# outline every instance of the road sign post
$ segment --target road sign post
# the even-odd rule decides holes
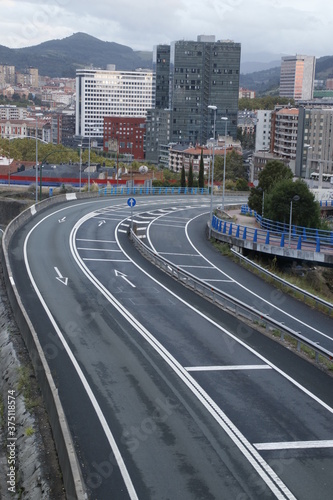
[[[127,201],[128,206],[132,207],[131,208],[131,230],[133,230],[133,208],[136,204],[136,199],[134,198],[129,198]]]

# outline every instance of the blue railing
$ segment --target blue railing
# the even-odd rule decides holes
[[[158,187],[146,188],[143,186],[132,187],[122,186],[109,186],[111,187],[106,187],[99,190],[98,193],[100,196],[115,195],[171,195],[187,194],[194,195],[205,195],[209,194],[209,190],[207,188],[167,187]]]
[[[278,246],[283,248],[289,245],[289,236],[297,250],[321,252],[326,249],[329,251],[333,250],[333,231],[324,231],[296,226],[292,226],[291,234],[289,231],[289,225],[282,224],[262,218],[253,212],[252,215],[256,216],[258,223],[266,227],[255,228],[255,227],[240,225],[234,222],[220,219],[214,215],[212,219],[212,229],[223,234],[237,238],[267,245]],[[240,213],[250,213],[243,209]]]
[[[289,223],[283,223],[264,218],[255,211],[250,209],[246,204],[241,207],[241,214],[244,214],[255,217],[261,229],[263,229],[273,234],[283,236],[289,238],[289,233],[293,239],[298,239],[300,245],[306,242],[314,244],[317,244],[319,240],[320,245],[324,244],[329,246],[333,245],[333,232],[314,228],[292,225],[290,230]]]

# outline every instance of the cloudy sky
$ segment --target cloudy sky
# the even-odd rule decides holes
[[[242,57],[247,60],[249,54],[268,52],[272,54],[302,54],[320,56],[333,54],[332,37],[333,2],[326,0],[228,0],[57,0],[0,0],[0,45],[12,48],[26,47],[56,38],[61,39],[78,32],[84,32],[105,41],[114,42],[129,46],[136,50],[152,50],[153,45],[182,39],[195,40],[198,34],[215,35],[218,40],[231,39],[242,44]]]

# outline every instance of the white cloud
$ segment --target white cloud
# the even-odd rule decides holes
[[[275,53],[301,53],[318,56],[331,54],[331,29],[330,22],[333,12],[333,5],[324,0],[319,0],[315,3],[309,0],[271,0],[213,0],[206,2],[199,0],[143,0],[139,2],[132,0],[113,1],[107,0],[50,0],[1,0],[0,44],[10,47],[21,47],[34,45],[50,39],[63,38],[79,31],[84,32],[106,41],[111,41],[129,46],[136,50],[152,50],[153,45],[180,39],[196,39],[198,34],[216,35],[216,39],[231,39],[242,44],[242,53],[265,51]]]

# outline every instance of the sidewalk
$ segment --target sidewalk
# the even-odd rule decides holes
[[[250,227],[254,227],[259,229],[260,227],[256,220],[254,216],[245,215],[241,214],[241,212],[240,208],[238,209],[229,210],[225,210],[225,211],[230,218],[234,220],[237,225]]]

